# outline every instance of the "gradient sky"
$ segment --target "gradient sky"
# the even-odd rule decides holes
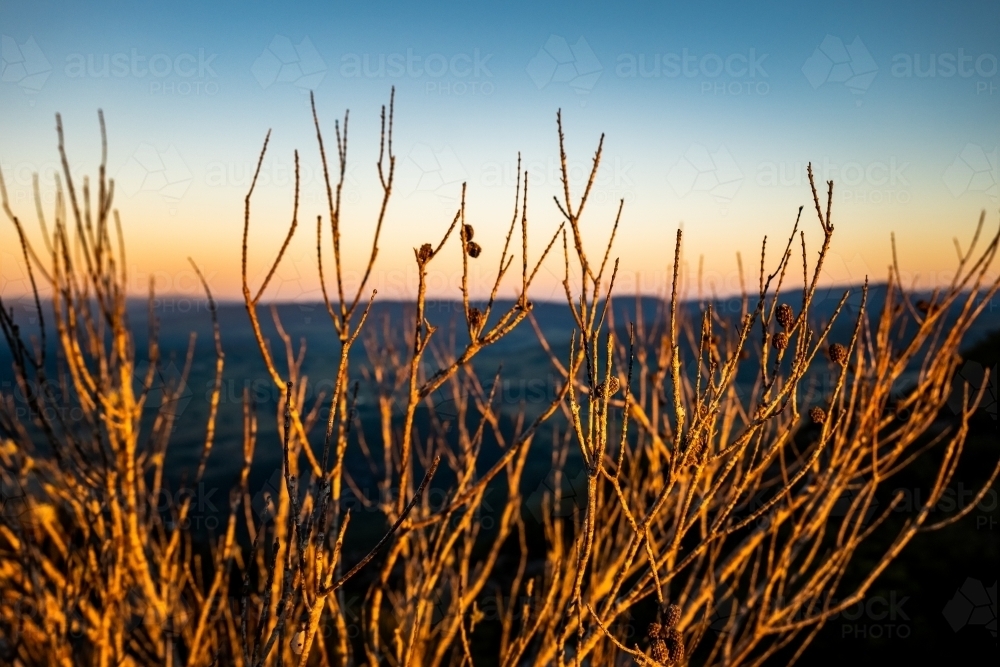
[[[844,7],[791,2],[620,3],[444,2],[421,6],[397,2],[59,2],[0,2],[3,71],[0,83],[0,162],[14,208],[37,237],[30,174],[39,171],[45,200],[51,204],[57,158],[54,113],[62,113],[73,171],[94,174],[100,155],[96,110],[103,108],[109,131],[109,165],[126,234],[131,288],[141,295],[153,274],[160,292],[198,298],[188,255],[202,267],[217,297],[238,298],[243,200],[265,133],[273,131],[255,204],[251,235],[251,274],[259,276],[286,231],[291,209],[293,149],[299,148],[304,176],[301,224],[271,295],[284,300],[317,298],[314,220],[325,210],[307,90],[314,92],[331,154],[335,120],[351,109],[343,239],[347,272],[364,267],[380,197],[376,170],[379,110],[395,85],[397,178],[372,285],[387,297],[408,298],[416,292],[412,247],[439,239],[454,213],[463,180],[468,183],[468,217],[484,250],[471,281],[477,294],[488,292],[513,202],[518,150],[530,172],[530,255],[534,260],[561,219],[551,197],[560,191],[555,115],[562,108],[574,189],[578,194],[600,135],[606,133],[602,168],[583,222],[589,249],[597,254],[608,235],[619,198],[627,200],[614,255],[622,258],[621,290],[655,293],[664,289],[677,226],[684,225],[686,261],[693,275],[703,255],[705,290],[726,294],[738,289],[735,255],[741,251],[750,284],[755,284],[761,238],[768,234],[773,259],[790,231],[798,206],[811,203],[804,167],[812,160],[818,178],[835,180],[835,236],[826,281],[884,280],[894,231],[904,274],[926,288],[948,281],[955,263],[954,235],[967,244],[982,209],[992,230],[999,221],[997,147],[1000,140],[1000,5],[996,1],[859,3]],[[13,296],[27,286],[11,224],[0,224],[0,296]],[[458,250],[436,264],[431,290],[435,296],[457,296]],[[542,272],[534,298],[561,298],[561,255]],[[819,246],[819,226],[808,205],[803,221],[812,250]]]

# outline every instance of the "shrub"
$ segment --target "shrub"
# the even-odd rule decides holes
[[[825,211],[809,171],[820,236],[818,253],[808,253],[801,209],[777,261],[762,248],[757,294],[742,293],[740,314],[731,321],[707,303],[691,318],[680,289],[681,232],[676,235],[671,293],[656,320],[617,328],[612,296],[619,263],[610,256],[623,209],[619,206],[608,245],[590,261],[580,222],[602,154],[603,136],[581,197],[571,197],[561,120],[557,115],[564,196],[555,200],[564,220],[541,252],[528,259],[528,172],[519,171],[513,211],[491,295],[483,308],[469,304],[468,261],[496,261],[496,250],[474,242],[463,199],[448,227],[413,252],[419,279],[412,321],[375,333],[367,323],[375,293],[365,294],[394,183],[393,104],[383,109],[378,174],[383,191],[366,273],[354,294],[345,290],[340,252],[348,119],[335,126],[337,160],[330,170],[315,105],[312,111],[326,179],[327,219],[317,218],[317,257],[325,306],[341,349],[333,396],[306,402],[303,348],[296,349],[273,310],[284,356],[272,349],[259,320],[260,301],[298,225],[298,182],[288,235],[261,284],[250,286],[246,270],[255,177],[245,200],[242,292],[259,351],[281,399],[278,408],[283,466],[268,512],[253,516],[247,480],[256,445],[256,416],[250,395],[244,394],[243,473],[231,492],[225,529],[200,552],[185,524],[190,495],[160,511],[164,456],[176,418],[165,400],[151,424],[141,413],[162,362],[154,335],[142,363],[126,314],[124,241],[102,161],[95,194],[86,180],[78,198],[56,116],[64,173],[50,230],[42,219],[43,248],[31,244],[3,189],[4,209],[19,235],[35,298],[38,338],[30,340],[8,306],[0,301],[0,325],[12,355],[15,384],[31,411],[21,420],[7,392],[0,410],[5,501],[0,528],[0,647],[14,664],[465,664],[618,664],[623,659],[645,664],[759,664],[784,649],[798,656],[829,618],[856,603],[917,532],[936,528],[924,510],[896,527],[882,522],[899,498],[873,515],[875,491],[926,446],[941,449],[941,464],[924,508],[934,507],[952,478],[980,392],[961,401],[957,428],[926,442],[951,387],[962,337],[999,285],[984,278],[997,250],[998,235],[976,256],[969,247],[952,284],[915,309],[893,266],[880,313],[869,313],[867,281],[847,338],[830,340],[848,297],[846,292],[824,327],[812,316],[818,281],[834,235],[829,181]],[[485,391],[471,362],[529,319],[561,382],[555,395],[538,413],[503,421],[494,388]],[[348,563],[343,546],[352,517],[341,501],[352,492],[344,454],[357,445],[383,477],[378,513],[388,529],[367,556]],[[565,268],[564,289],[576,327],[565,359],[546,341],[528,294],[541,264],[561,240]],[[427,318],[427,268],[444,252],[459,252],[463,262],[462,311],[468,340],[455,351]],[[528,514],[522,487],[531,444],[547,424],[553,428],[554,483]],[[215,381],[195,485],[203,478],[213,448],[224,357],[212,296],[203,280],[215,326]],[[843,573],[869,535],[891,526],[897,534],[860,582],[845,583]],[[377,395],[381,441],[370,449],[355,424],[359,374]],[[561,493],[571,452],[583,462],[579,511],[567,513]],[[903,371],[918,364],[916,383],[901,401],[911,418],[901,423],[886,412]],[[454,420],[418,423],[417,412],[442,391],[454,398]],[[519,296],[507,307],[496,299],[501,283],[520,265]],[[479,519],[489,489],[505,494],[489,531]],[[801,290],[785,284],[798,242],[803,270]],[[358,368],[349,353],[362,333],[370,364]],[[482,454],[487,431],[502,453],[487,465]],[[737,374],[749,366],[756,380],[748,394],[738,388]],[[432,504],[425,489],[444,478],[444,503]],[[629,622],[644,615],[657,619],[640,638]],[[164,388],[168,398],[180,389],[192,363],[193,346],[179,381]],[[818,373],[831,380],[817,397],[807,389]],[[327,227],[332,241],[332,274],[322,248]],[[347,585],[363,587],[361,603],[345,598]],[[542,529],[531,531],[531,512],[541,517]],[[797,313],[785,302],[800,291]],[[53,334],[58,364],[47,356]]]

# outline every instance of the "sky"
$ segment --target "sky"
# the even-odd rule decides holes
[[[885,280],[894,232],[902,272],[909,283],[928,288],[949,282],[957,260],[952,238],[966,245],[983,210],[990,230],[1000,223],[998,200],[1000,121],[1000,3],[899,2],[822,4],[793,2],[434,2],[12,2],[0,0],[0,165],[14,210],[39,244],[31,177],[37,171],[48,216],[59,168],[54,114],[61,113],[74,179],[96,174],[101,154],[96,110],[103,109],[108,129],[108,169],[126,236],[130,291],[144,295],[150,280],[179,308],[202,295],[187,258],[202,268],[217,299],[239,298],[243,202],[265,135],[272,131],[252,209],[249,260],[250,283],[257,286],[288,228],[294,193],[294,151],[299,150],[302,185],[300,225],[267,296],[280,301],[320,299],[315,257],[317,214],[327,218],[320,160],[308,100],[313,90],[330,157],[335,156],[334,122],[350,109],[342,242],[349,285],[366,263],[382,194],[378,180],[379,114],[395,86],[394,137],[396,177],[371,284],[383,298],[414,298],[416,291],[415,247],[439,240],[454,215],[466,182],[467,219],[484,251],[471,270],[471,289],[479,297],[489,292],[512,213],[519,155],[529,174],[529,261],[535,261],[562,219],[551,197],[561,193],[556,112],[562,110],[573,196],[579,197],[602,132],[605,136],[601,166],[581,223],[587,249],[601,253],[621,199],[625,203],[612,257],[620,258],[618,292],[660,294],[667,287],[676,229],[684,229],[684,269],[693,291],[701,268],[703,293],[728,295],[739,290],[738,253],[749,285],[756,285],[762,239],[768,238],[772,267],[801,206],[811,262],[822,240],[805,172],[810,161],[819,181],[834,180],[834,241],[822,280],[834,284]],[[0,297],[13,298],[28,286],[12,224],[0,222]],[[456,245],[433,266],[429,290],[434,297],[459,297],[460,255]],[[533,295],[538,300],[563,298],[561,249],[541,269]],[[521,280],[511,275],[500,296],[513,296]],[[332,265],[328,228],[324,231],[325,262]]]

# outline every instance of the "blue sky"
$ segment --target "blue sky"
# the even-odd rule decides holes
[[[292,150],[302,151],[305,218],[322,212],[318,160],[306,91],[314,90],[329,144],[333,142],[333,121],[351,108],[349,161],[347,253],[365,254],[379,197],[376,172],[379,109],[395,85],[397,181],[376,278],[392,296],[408,296],[413,247],[438,236],[452,216],[462,181],[469,184],[469,213],[493,265],[510,212],[518,150],[532,175],[531,217],[535,252],[560,221],[550,196],[558,192],[555,112],[562,108],[575,184],[579,186],[600,134],[606,133],[603,165],[584,229],[595,251],[606,237],[619,198],[627,201],[617,250],[635,287],[649,293],[661,288],[677,226],[684,225],[689,262],[700,255],[719,292],[733,291],[736,251],[752,266],[762,237],[786,238],[797,207],[810,201],[804,166],[811,159],[820,178],[836,181],[835,222],[840,222],[827,277],[833,282],[883,276],[892,230],[898,235],[904,267],[927,286],[946,279],[954,261],[951,237],[968,238],[981,209],[997,224],[997,145],[1000,140],[999,3],[894,2],[838,6],[797,3],[433,3],[22,3],[0,2],[3,68],[0,84],[0,163],[17,208],[30,219],[30,172],[40,171],[44,190],[56,163],[54,113],[62,112],[74,168],[92,173],[99,157],[96,109],[103,108],[109,127],[109,172],[115,179],[139,292],[151,273],[167,292],[193,289],[184,259],[189,255],[204,266],[220,296],[236,296],[243,194],[266,131],[274,129],[254,218],[255,248],[266,248],[282,235],[290,211]],[[296,239],[278,298],[311,298],[316,294],[309,232]],[[0,289],[17,290],[22,272],[10,248],[11,225],[0,227]],[[558,297],[559,262],[544,276],[543,296]],[[816,241],[818,226],[810,217],[806,228]],[[446,276],[439,291],[454,292]]]

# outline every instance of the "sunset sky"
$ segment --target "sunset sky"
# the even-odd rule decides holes
[[[535,260],[561,220],[551,196],[560,192],[556,111],[562,109],[574,196],[578,196],[600,135],[606,133],[602,166],[584,217],[584,235],[593,254],[603,248],[620,198],[626,202],[613,256],[621,257],[621,290],[656,293],[664,289],[677,226],[684,226],[686,262],[693,273],[703,254],[705,290],[725,294],[738,290],[735,254],[741,251],[748,280],[755,285],[761,239],[767,234],[774,264],[801,204],[811,254],[821,240],[804,169],[810,160],[820,180],[835,180],[833,253],[824,279],[837,283],[884,279],[894,231],[904,274],[928,288],[947,280],[955,264],[954,235],[966,245],[984,208],[991,231],[998,223],[998,185],[1000,4],[994,1],[827,4],[782,2],[640,3],[437,2],[432,9],[399,2],[101,2],[0,2],[0,160],[12,207],[38,240],[30,174],[39,172],[47,214],[51,216],[57,153],[54,113],[62,113],[74,175],[95,174],[100,155],[97,108],[104,109],[109,135],[108,165],[127,239],[131,289],[141,295],[153,274],[160,293],[199,296],[186,257],[196,260],[219,298],[239,298],[243,199],[266,132],[273,131],[253,209],[250,270],[255,281],[280,244],[291,214],[293,149],[299,148],[303,174],[301,224],[271,294],[279,300],[316,299],[315,215],[327,216],[307,91],[314,90],[329,155],[334,155],[334,121],[351,109],[343,236],[347,272],[364,268],[380,198],[377,172],[379,111],[395,85],[396,181],[371,286],[390,299],[415,295],[414,246],[439,240],[455,212],[463,181],[468,183],[467,215],[483,248],[472,283],[477,294],[488,293],[512,210],[518,150],[529,173],[530,258]],[[12,298],[28,286],[12,226],[5,218],[0,225],[0,296]],[[454,246],[436,266],[431,289],[436,297],[456,296],[460,255]],[[562,252],[540,274],[535,299],[561,298]]]

